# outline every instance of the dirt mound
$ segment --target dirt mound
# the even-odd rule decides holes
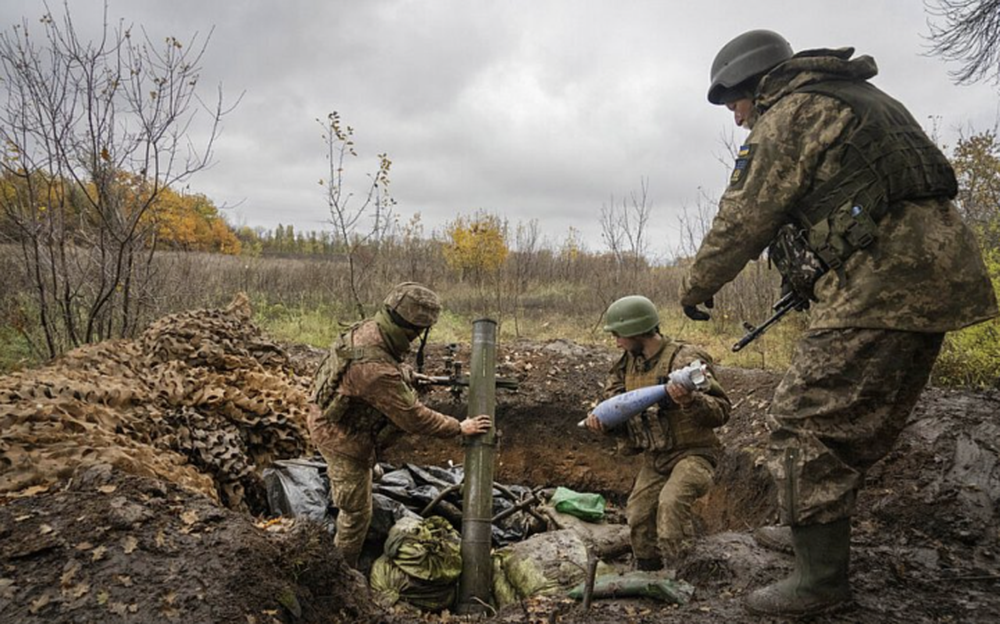
[[[207,498],[161,480],[125,475],[104,464],[80,473],[67,489],[13,500],[0,507],[0,620],[7,622],[94,622],[117,621],[148,622],[238,622],[242,624],[282,622],[388,622],[384,611],[375,607],[363,578],[347,569],[329,534],[304,524],[285,533],[268,533],[255,526],[248,516],[221,508]]]
[[[257,473],[274,459],[306,455],[308,444],[305,428],[305,380],[286,372],[288,361],[279,347],[265,339],[251,320],[246,296],[239,296],[227,309],[190,311],[159,319],[135,341],[108,342],[77,348],[45,368],[19,372],[0,379],[0,494],[47,487],[70,476],[77,468],[106,462],[130,473],[163,479],[216,498],[229,508],[261,512],[266,510],[264,488]]]

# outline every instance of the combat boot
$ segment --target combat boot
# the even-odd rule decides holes
[[[773,525],[760,527],[754,530],[752,535],[757,544],[766,549],[790,555],[794,554],[794,550],[792,542],[792,532],[790,527]]]
[[[842,519],[832,523],[791,527],[792,539],[795,555],[795,566],[790,576],[751,593],[745,600],[746,610],[759,615],[797,617],[816,615],[850,604],[851,594],[848,578],[848,571],[850,544],[850,519]]]

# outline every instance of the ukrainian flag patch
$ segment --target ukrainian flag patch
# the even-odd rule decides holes
[[[733,171],[730,178],[730,187],[737,187],[742,184],[746,177],[753,155],[756,146],[753,144],[740,145],[735,163]]]

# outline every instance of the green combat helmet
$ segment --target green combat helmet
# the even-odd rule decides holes
[[[769,30],[751,30],[738,36],[725,45],[716,55],[711,68],[711,84],[708,94],[709,101],[713,104],[719,105],[740,97],[740,85],[749,79],[766,72],[792,57],[793,53],[791,46],[781,35]]]
[[[406,282],[396,285],[385,298],[384,303],[394,321],[399,322],[406,329],[420,329],[429,328],[437,322],[441,308],[441,304],[438,295],[423,285],[413,282]]]
[[[636,295],[621,298],[612,303],[606,311],[604,331],[623,337],[632,337],[652,331],[659,325],[659,318],[656,306],[647,297]]]

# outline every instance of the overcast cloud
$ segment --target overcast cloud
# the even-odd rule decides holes
[[[881,70],[873,82],[905,103],[929,131],[934,123],[940,141],[952,146],[960,133],[994,127],[998,112],[997,88],[991,85],[953,86],[945,62],[926,56],[927,17],[922,2],[891,0],[708,2],[545,0],[516,1],[432,0],[299,1],[109,0],[110,16],[145,28],[155,42],[170,34],[184,42],[215,29],[203,63],[203,85],[208,96],[219,82],[230,100],[245,92],[241,104],[225,120],[213,167],[190,180],[190,190],[208,195],[218,205],[236,206],[227,212],[232,223],[272,228],[283,222],[300,230],[323,229],[328,215],[319,181],[326,171],[319,119],[336,110],[354,129],[359,156],[347,165],[356,173],[371,172],[381,151],[392,158],[392,189],[402,221],[419,212],[428,234],[457,216],[481,209],[502,215],[513,224],[537,218],[543,237],[558,244],[574,226],[591,250],[601,249],[600,208],[633,192],[647,179],[653,211],[651,253],[668,258],[676,248],[680,210],[694,206],[702,192],[718,197],[728,176],[723,136],[743,137],[726,110],[706,103],[709,67],[720,46],[746,29],[767,28],[783,33],[795,49],[850,46],[875,58]],[[4,0],[0,5],[0,22],[6,29],[26,18],[34,29],[45,8],[40,0]],[[80,31],[94,33],[100,22],[101,0],[70,0],[71,11]]]

